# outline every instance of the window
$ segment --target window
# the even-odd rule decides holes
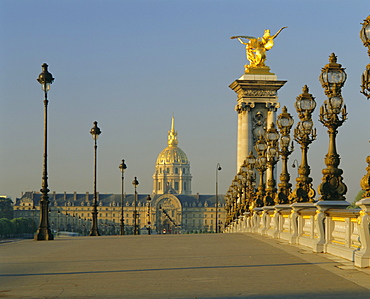
[[[161,182],[158,182],[158,190],[161,190]]]
[[[175,190],[177,190],[178,192],[179,188],[179,182],[175,182]]]
[[[178,174],[178,168],[176,166],[175,170],[175,174]]]

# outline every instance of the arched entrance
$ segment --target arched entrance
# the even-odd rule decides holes
[[[155,224],[156,230],[158,234],[172,234],[177,233],[181,230],[182,218],[182,207],[180,202],[176,196],[172,194],[164,194],[156,199],[154,204],[156,213],[155,218]]]

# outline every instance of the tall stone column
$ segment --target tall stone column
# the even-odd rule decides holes
[[[251,150],[255,153],[254,146],[256,141],[260,135],[264,135],[266,131],[276,119],[276,111],[279,106],[277,92],[287,81],[278,80],[276,75],[265,69],[254,69],[252,72],[246,73],[241,77],[233,82],[229,87],[237,93],[237,105],[234,107],[238,114],[237,158],[237,172]],[[267,174],[267,179],[272,175]]]

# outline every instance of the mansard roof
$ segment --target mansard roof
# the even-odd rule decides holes
[[[92,206],[93,202],[93,194],[87,193],[56,193],[52,192],[48,194],[50,203],[50,206]],[[215,195],[202,195],[198,194],[194,195],[170,194],[173,196],[177,197],[181,203],[183,207],[214,207],[216,203],[216,199]],[[120,206],[121,200],[121,194],[98,194],[98,206]],[[22,197],[16,199],[15,206],[21,206],[25,203],[33,201],[36,206],[38,206],[41,198],[41,193],[32,191],[24,193]],[[125,206],[132,206],[134,203],[134,194],[126,194],[124,200]],[[138,194],[137,206],[142,206],[146,205],[146,199],[149,194]],[[219,204],[223,206],[225,204],[224,195],[219,194]],[[153,197],[152,200],[164,195],[160,194]]]

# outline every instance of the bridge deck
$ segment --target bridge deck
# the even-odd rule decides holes
[[[197,235],[108,236],[60,238],[53,241],[40,241],[26,240],[0,244],[0,298],[170,298],[217,298],[258,297],[305,298],[309,297],[368,298],[370,294],[370,270],[360,270],[354,269],[335,258],[328,259],[326,254],[314,254],[304,249],[259,236],[246,234],[205,234]]]

